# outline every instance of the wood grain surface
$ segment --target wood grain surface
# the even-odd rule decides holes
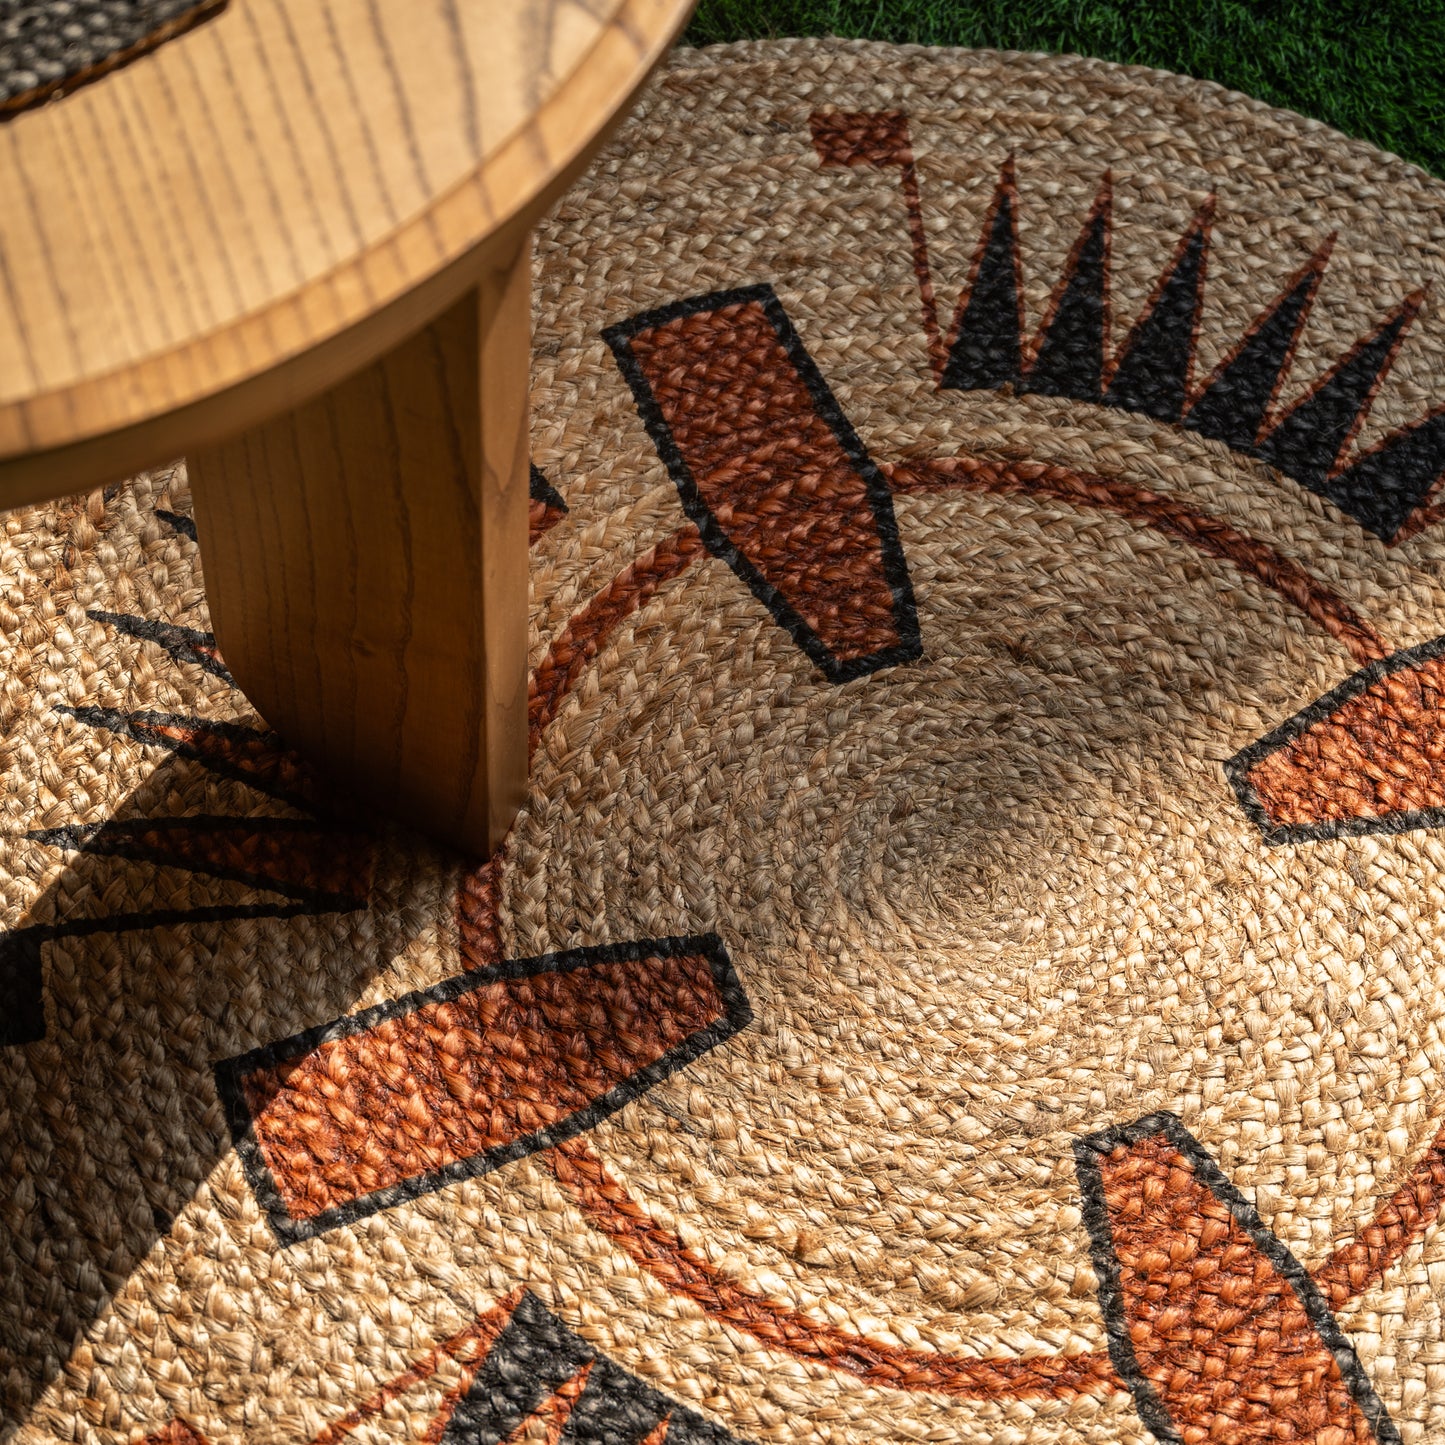
[[[485,270],[479,286],[402,346],[321,397],[189,458],[208,598],[218,641],[231,674],[268,722],[346,790],[476,856],[498,847],[525,790],[528,487],[527,372],[530,314],[528,248],[519,255]]]
[[[683,0],[233,0],[213,18],[106,78],[0,125],[0,443],[0,508],[65,493],[159,462],[252,426],[373,362],[476,287],[488,251],[506,255],[577,170],[687,17]]]

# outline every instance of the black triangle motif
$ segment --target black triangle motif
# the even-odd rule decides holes
[[[121,632],[155,643],[165,649],[177,662],[198,664],[206,671],[228,682],[233,681],[218,652],[215,637],[211,633],[127,614],[118,614],[92,608],[86,615],[92,619],[108,623]]]
[[[1419,308],[1423,296],[1417,292],[1404,300],[1378,328],[1361,340],[1310,394],[1288,411],[1257,447],[1255,455],[1315,492],[1330,496],[1327,484],[1337,460],[1362,420],[1405,332]]]
[[[1130,333],[1104,398],[1105,404],[1177,424],[1185,404],[1201,300],[1209,224],[1212,214],[1212,199],[1199,211],[1156,291],[1155,298]]]
[[[151,712],[125,713],[111,709],[59,705],[56,710],[90,727],[106,729],[197,761],[218,775],[233,778],[296,807],[317,811],[309,796],[304,771],[293,757],[283,751],[276,737],[238,724],[186,715]]]
[[[162,521],[169,525],[176,531],[194,542],[198,540],[196,523],[192,517],[177,513],[168,510],[157,508],[155,512],[157,519]]]
[[[1315,255],[1251,327],[1231,357],[1222,363],[1183,419],[1184,426],[1239,450],[1252,449],[1313,303],[1329,252],[1333,237]]]
[[[1050,316],[1044,326],[1034,360],[1023,384],[1026,391],[1098,402],[1101,393],[1104,361],[1104,340],[1108,330],[1108,272],[1112,194],[1111,179],[1107,176],[1071,253]]]
[[[669,1402],[661,1395],[604,1357],[599,1357],[588,1377],[582,1393],[569,1414],[560,1435],[558,1445],[640,1445],[669,1413]]]
[[[955,326],[955,336],[940,383],[941,389],[992,389],[1019,380],[1021,358],[1020,295],[1014,167],[1012,157],[1005,164],[986,220],[967,300],[961,304]]]
[[[676,1445],[740,1445],[736,1436],[647,1385],[590,1347],[529,1293],[525,1293],[448,1422],[440,1445],[499,1445],[551,1395],[588,1365],[592,1367],[560,1433],[559,1445],[640,1445],[664,1418],[668,1421],[665,1439]]]
[[[181,816],[126,820],[112,819],[100,824],[30,830],[24,837],[44,844],[81,851],[93,856],[115,856],[235,882],[313,904],[318,911],[351,911],[364,907],[368,889],[371,840],[367,836],[321,820],[189,813]]]
[[[1445,472],[1445,411],[1437,411],[1397,433],[1357,459],[1350,467],[1325,481],[1320,490],[1341,509],[1382,540],[1391,542]]]
[[[1024,392],[1097,402],[1187,428],[1267,463],[1332,502],[1371,533],[1392,544],[1438,515],[1420,510],[1445,474],[1445,409],[1436,409],[1345,466],[1344,457],[1424,297],[1423,290],[1404,299],[1375,330],[1359,340],[1312,390],[1272,422],[1268,418],[1313,305],[1335,239],[1332,235],[1310,257],[1191,399],[1190,391],[1214,207],[1212,195],[1195,215],[1111,368],[1107,359],[1110,298],[1111,191],[1108,174],[1080,231],[1033,345],[1025,352],[1014,161],[1011,156],[1002,169],[979,240],[968,289],[959,302],[940,389],[989,390],[1011,385]]]
[[[530,500],[541,503],[545,507],[554,508],[565,514],[569,510],[565,501],[541,470],[533,462],[530,466],[529,481],[529,492]]]
[[[448,1422],[441,1445],[499,1445],[550,1395],[594,1358],[592,1350],[528,1292],[520,1301]]]

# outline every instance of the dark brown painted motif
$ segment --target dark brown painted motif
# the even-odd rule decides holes
[[[998,389],[1069,397],[1145,415],[1221,441],[1237,452],[1260,459],[1330,502],[1387,545],[1398,543],[1435,520],[1433,499],[1445,470],[1445,405],[1438,406],[1361,453],[1351,448],[1424,300],[1421,290],[1400,299],[1318,382],[1279,409],[1299,340],[1328,264],[1334,237],[1326,237],[1208,378],[1196,383],[1193,370],[1206,287],[1215,198],[1209,197],[1189,223],[1117,354],[1110,355],[1109,263],[1113,226],[1113,178],[1107,175],[1072,247],[1038,335],[1027,337],[1018,239],[1026,209],[1011,156],[998,176],[936,378],[943,390]],[[869,115],[821,112],[811,122],[821,164],[899,169],[930,349],[938,332],[915,161],[906,118],[893,111]]]
[[[632,390],[641,416],[679,491],[685,510],[710,551],[727,562],[830,681],[845,682],[920,656],[915,604],[887,484],[863,447],[770,286],[760,286],[694,297],[608,328],[604,333]]]
[[[472,1323],[313,1437],[309,1445],[336,1445],[362,1427],[378,1421],[385,1409],[433,1379],[444,1365],[451,1364],[458,1375],[434,1410],[418,1445],[508,1445],[528,1437],[528,1425],[543,1425],[550,1445],[742,1445],[735,1435],[649,1385],[586,1343],[528,1290],[517,1290],[484,1312]],[[204,1435],[179,1417],[138,1445],[209,1445]]]
[[[291,1243],[545,1149],[586,1130],[746,1026],[752,1014],[720,940],[706,935],[606,946],[490,965],[219,1064],[216,1077],[248,1175],[281,1241]]]

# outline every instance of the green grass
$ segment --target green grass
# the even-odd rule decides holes
[[[918,43],[1069,52],[1168,69],[1219,82],[1270,103],[1302,112],[1409,159],[1438,175],[1445,175],[1445,0],[701,0],[687,37],[693,45],[762,36],[836,35]]]

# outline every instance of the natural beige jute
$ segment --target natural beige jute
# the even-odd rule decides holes
[[[479,868],[345,812],[263,728],[213,648],[183,466],[6,520],[0,552],[4,935],[0,939],[0,1401],[8,1438],[29,1442],[607,1442],[1343,1442],[1445,1440],[1445,537],[1434,495],[1445,461],[1445,185],[1367,146],[1204,83],[1086,61],[822,41],[681,51],[538,240],[534,374],[531,791],[502,854]]]

